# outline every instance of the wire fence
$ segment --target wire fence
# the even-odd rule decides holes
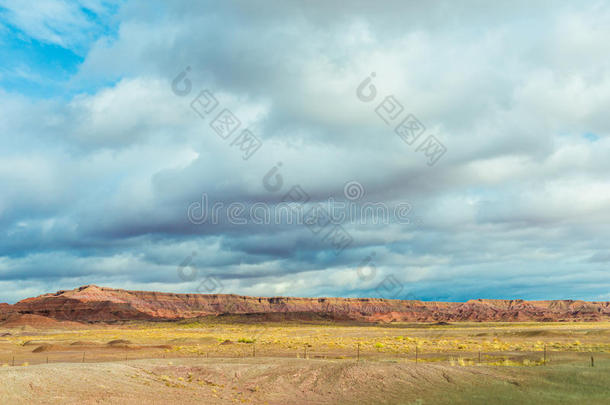
[[[128,349],[111,351],[102,349],[86,350],[54,351],[37,353],[20,351],[0,354],[0,365],[5,367],[57,363],[92,363],[155,359],[205,358],[209,359],[262,357],[267,358],[295,358],[315,360],[385,361],[404,361],[418,364],[433,363],[460,366],[542,366],[561,363],[572,362],[595,367],[595,360],[610,359],[610,353],[545,350],[539,351],[468,351],[424,351],[418,348],[406,353],[390,353],[365,351],[358,347],[354,350],[346,351],[328,350],[316,348],[309,345],[290,350],[265,347],[261,347],[255,344],[250,344],[231,350],[224,350],[217,347],[202,348],[196,353],[173,350]]]

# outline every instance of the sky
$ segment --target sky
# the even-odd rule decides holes
[[[261,296],[332,296],[461,301],[478,298],[610,300],[610,119],[610,1],[580,3],[557,1],[466,2],[368,1],[337,2],[255,1],[174,1],[38,0],[35,6],[19,0],[0,0],[0,302],[12,303],[30,296],[91,284],[116,288],[191,293],[230,293]]]

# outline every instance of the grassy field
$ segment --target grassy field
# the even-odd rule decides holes
[[[286,403],[294,392],[307,392],[315,403],[468,404],[542,404],[610,403],[610,323],[459,323],[447,325],[431,324],[392,324],[366,325],[329,323],[303,324],[288,322],[255,324],[231,317],[206,319],[195,322],[143,323],[103,326],[97,325],[70,330],[36,330],[26,326],[0,331],[0,372],[26,382],[29,378],[39,381],[49,367],[58,373],[73,371],[79,375],[97,375],[101,367],[108,367],[110,375],[117,375],[115,383],[109,382],[118,398],[106,392],[107,397],[132,403],[128,393],[120,388],[127,381],[136,385],[130,388],[134,393],[147,389],[174,399],[176,395],[185,395],[181,403],[207,398],[207,403]],[[27,384],[23,392],[15,390],[14,402],[27,402],[38,397],[27,397],[32,389]],[[36,389],[44,393],[47,388],[43,385]]]
[[[417,350],[418,361],[439,361],[456,362],[460,365],[479,363],[484,363],[500,365],[538,365],[544,363],[545,349],[547,362],[586,360],[589,354],[604,356],[610,352],[610,323],[461,323],[448,325],[426,324],[398,324],[376,325],[272,323],[260,324],[246,324],[227,319],[222,322],[212,321],[165,323],[143,323],[85,328],[74,330],[36,330],[26,327],[0,332],[7,335],[0,338],[0,365],[15,355],[33,364],[50,355],[59,359],[64,354],[87,352],[91,360],[114,352],[128,353],[129,358],[148,357],[181,357],[185,356],[234,357],[264,356],[273,357],[351,358],[360,356],[361,360],[414,359]]]

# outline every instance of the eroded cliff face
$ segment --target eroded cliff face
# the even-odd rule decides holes
[[[22,300],[14,305],[0,305],[0,321],[16,314],[34,314],[60,320],[84,322],[100,322],[139,320],[173,320],[225,314],[284,314],[291,319],[311,319],[312,314],[332,319],[375,322],[418,321],[423,322],[446,321],[587,321],[610,320],[610,302],[593,302],[566,300],[547,301],[493,300],[480,299],[459,303],[390,300],[366,298],[309,298],[287,297],[253,297],[230,295],[181,294],[122,290],[88,285],[73,290],[56,292]],[[269,319],[279,319],[276,315]]]

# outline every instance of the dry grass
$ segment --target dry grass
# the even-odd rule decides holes
[[[0,362],[8,360],[14,355],[33,364],[45,361],[50,355],[52,361],[64,360],[69,361],[85,352],[89,361],[127,358],[204,356],[209,357],[245,357],[252,356],[330,358],[354,358],[360,351],[360,358],[370,360],[397,359],[413,359],[417,348],[419,361],[437,362],[442,361],[457,365],[479,364],[536,366],[544,362],[544,351],[546,346],[547,361],[585,358],[588,352],[603,356],[610,351],[610,323],[465,323],[446,325],[418,324],[356,325],[327,323],[315,325],[305,325],[293,323],[277,323],[255,324],[219,322],[214,318],[195,322],[149,323],[135,323],[118,326],[98,326],[74,330],[10,330],[11,335],[0,338]]]

